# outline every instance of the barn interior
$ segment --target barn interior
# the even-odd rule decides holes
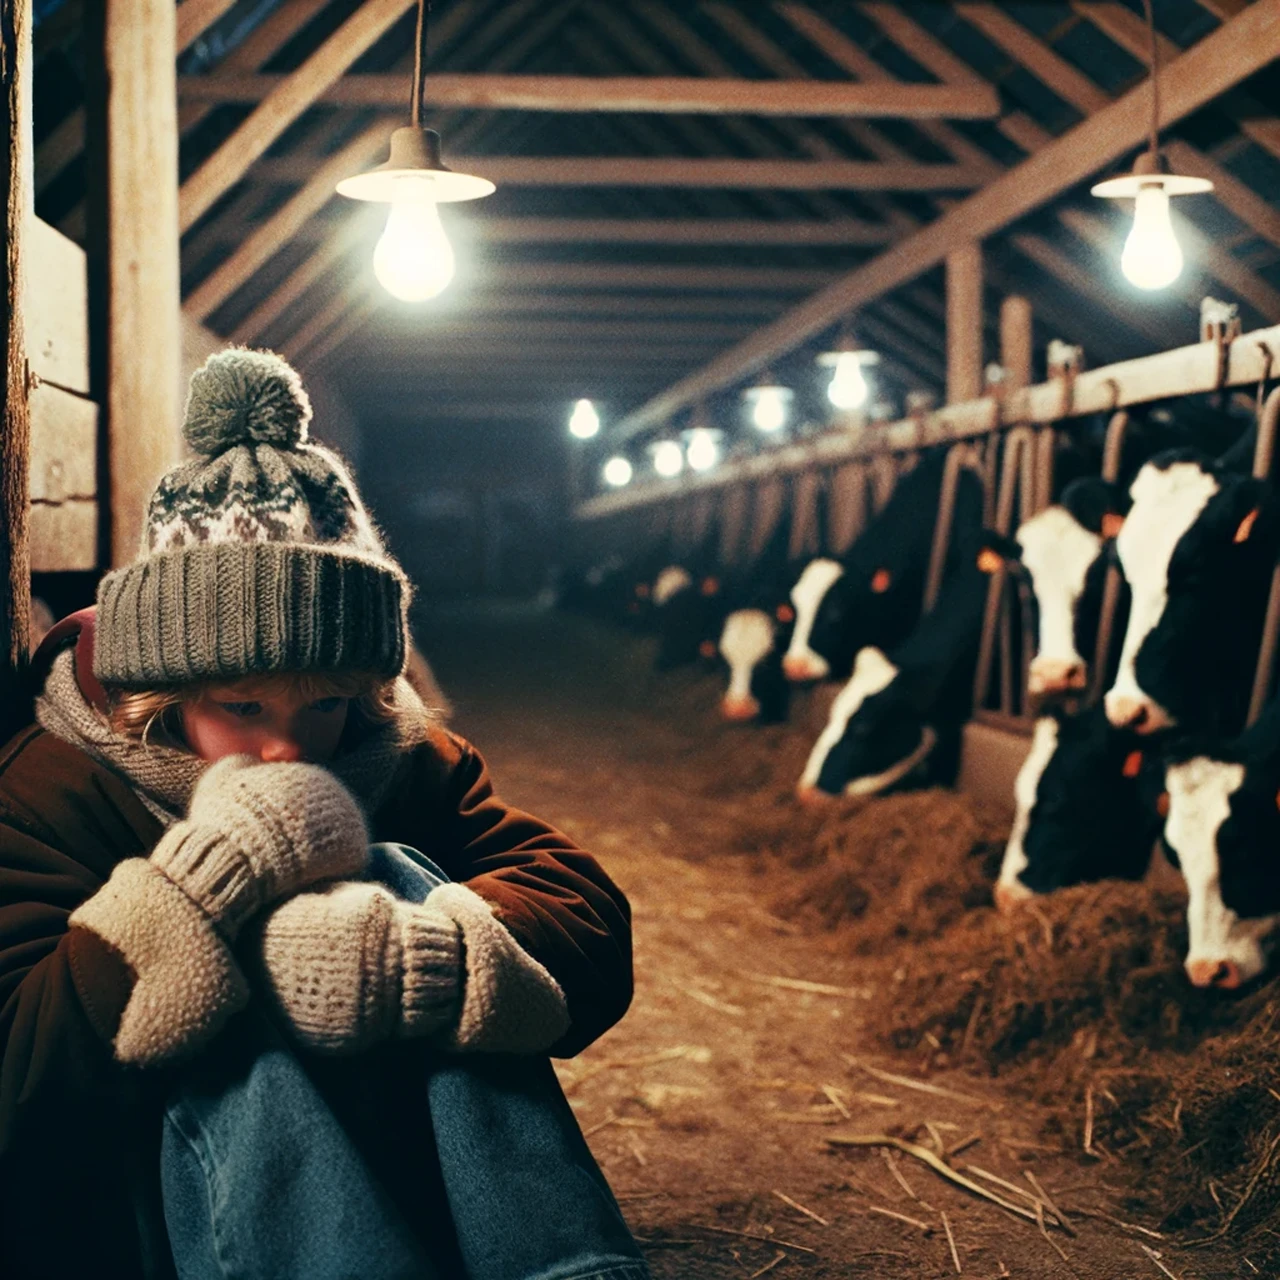
[[[314,405],[313,437],[343,456],[414,593],[410,622],[442,716],[487,755],[503,795],[555,824],[600,858],[634,908],[637,996],[623,1022],[578,1056],[556,1062],[561,1085],[655,1277],[1280,1277],[1280,988],[1271,965],[1194,976],[1187,867],[1162,835],[1171,789],[1163,771],[1199,758],[1242,769],[1271,721],[1280,600],[1273,461],[1280,389],[1280,0],[133,0],[0,0],[8,179],[1,547],[6,735],[30,723],[42,630],[92,603],[102,575],[135,559],[153,486],[180,458],[187,379],[227,345],[278,351],[298,370]],[[935,485],[898,526],[918,542],[910,629],[883,644],[896,674],[940,636],[974,536],[984,538],[972,625],[947,657],[960,712],[910,703],[894,723],[929,721],[929,745],[876,766],[875,788],[819,785],[813,754],[857,668],[788,680],[786,710],[762,724],[726,713],[726,618],[749,604],[784,648],[800,604],[789,588],[813,559],[851,566],[931,466]],[[1137,555],[1116,538],[1139,468],[1172,447],[1255,489],[1234,541],[1265,558],[1201,610],[1234,638],[1176,672],[1182,695],[1203,684],[1204,725],[1115,720],[1110,698],[1142,589]],[[1138,735],[1116,757],[1136,783],[1158,768],[1135,876],[1112,865],[995,903],[1011,838],[1027,846],[1030,800],[1017,790],[1047,719],[1102,714]],[[1049,613],[1018,531],[1084,480],[1126,495],[1092,530],[1101,604],[1080,638],[1081,678],[1047,691],[1034,667]],[[384,190],[348,188],[425,128],[442,146],[390,165],[430,178],[443,211],[393,240]],[[1273,831],[1248,847],[1260,928],[1280,923]],[[1067,799],[1109,824],[1111,795],[1083,781]],[[1269,821],[1280,806],[1280,741],[1262,775]],[[875,595],[908,573],[876,564]]]

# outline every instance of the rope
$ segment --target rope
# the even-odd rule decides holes
[[[433,0],[418,0],[418,6],[414,54],[414,68],[410,108],[411,122],[414,127],[420,127],[425,87],[424,78],[426,59],[430,11]]]

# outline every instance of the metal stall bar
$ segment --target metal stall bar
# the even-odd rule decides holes
[[[1087,695],[1087,705],[1092,706],[1101,698],[1113,635],[1115,614],[1121,589],[1121,575],[1118,565],[1113,562],[1108,565],[1105,577],[1093,658],[1093,665]],[[1120,410],[1112,414],[1106,431],[1101,479],[1114,484],[1119,477],[1124,440],[1131,417],[1126,410]]]
[[[1246,727],[1253,724],[1260,714],[1270,692],[1277,645],[1277,637],[1280,632],[1280,562],[1273,569],[1259,653],[1246,723]],[[1259,419],[1253,470],[1255,478],[1269,480],[1272,474],[1277,423],[1280,418],[1280,386],[1271,391],[1266,400]]]
[[[862,533],[868,521],[869,506],[869,464],[865,462],[853,462],[840,467],[831,480],[826,541],[830,552],[836,556],[843,555]]]
[[[953,526],[957,491],[961,470],[966,468],[982,474],[981,466],[974,445],[962,443],[954,445],[949,451],[944,466],[939,498],[939,505],[922,603],[922,613],[927,614],[934,608],[942,584]]]
[[[1008,573],[1002,565],[993,572],[988,592],[975,679],[974,699],[975,715],[982,711],[990,689],[992,660],[996,637],[997,624],[1001,623],[1002,682],[1000,711],[1005,715],[1013,715],[1012,644],[1008,613],[1002,610]],[[1008,536],[1012,530],[1015,494],[1019,496],[1023,507],[1031,502],[1034,488],[1034,434],[1030,427],[1020,426],[1008,432],[1004,442],[1004,453],[994,526],[999,533]]]

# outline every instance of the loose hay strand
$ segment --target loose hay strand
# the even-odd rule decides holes
[[[1024,1170],[1024,1175],[1046,1206],[1054,1215],[1065,1232],[1072,1237],[1076,1237],[1077,1233],[1071,1226],[1064,1213],[1060,1210],[1033,1173],[1029,1170]]]
[[[784,1193],[776,1189],[772,1189],[771,1194],[794,1209],[824,1226],[830,1226],[829,1221]]]
[[[971,1105],[988,1106],[987,1100],[953,1090],[911,1077],[890,1072],[871,1066],[848,1054],[841,1054],[848,1065],[865,1072],[884,1082],[918,1090],[918,1091],[967,1103]]]
[[[893,1210],[873,1205],[868,1208],[868,1212],[898,1220],[918,1228],[926,1235],[932,1234],[934,1226],[921,1220]]]
[[[940,1214],[953,1261],[958,1274],[962,1274],[963,1270],[948,1216],[944,1210]]]
[[[926,1164],[944,1177],[974,1194],[993,1203],[1018,1216],[1032,1222],[1036,1221],[1036,1214],[1022,1206],[1011,1202],[973,1181],[946,1164],[928,1149],[889,1135],[880,1134],[831,1136],[825,1139],[826,1144],[837,1147],[892,1147],[912,1156]]]
[[[1143,1251],[1160,1271],[1171,1280],[1181,1280],[1178,1276],[1161,1261],[1161,1253],[1144,1244],[1140,1244],[1140,1247]]]
[[[754,1280],[772,1270],[788,1257],[785,1252],[779,1251],[773,1259],[773,1260],[751,1274],[747,1280]]]

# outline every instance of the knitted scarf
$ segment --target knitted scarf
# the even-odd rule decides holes
[[[47,730],[126,778],[146,805],[166,826],[186,815],[194,786],[210,763],[188,751],[152,742],[144,743],[116,732],[86,699],[76,679],[74,649],[64,650],[54,661],[42,692],[36,703],[37,721]],[[425,740],[430,715],[406,680],[400,677],[394,686],[395,720],[372,728],[349,749],[341,752],[327,766],[356,795],[370,816],[378,809],[394,782],[398,764],[408,751]]]

